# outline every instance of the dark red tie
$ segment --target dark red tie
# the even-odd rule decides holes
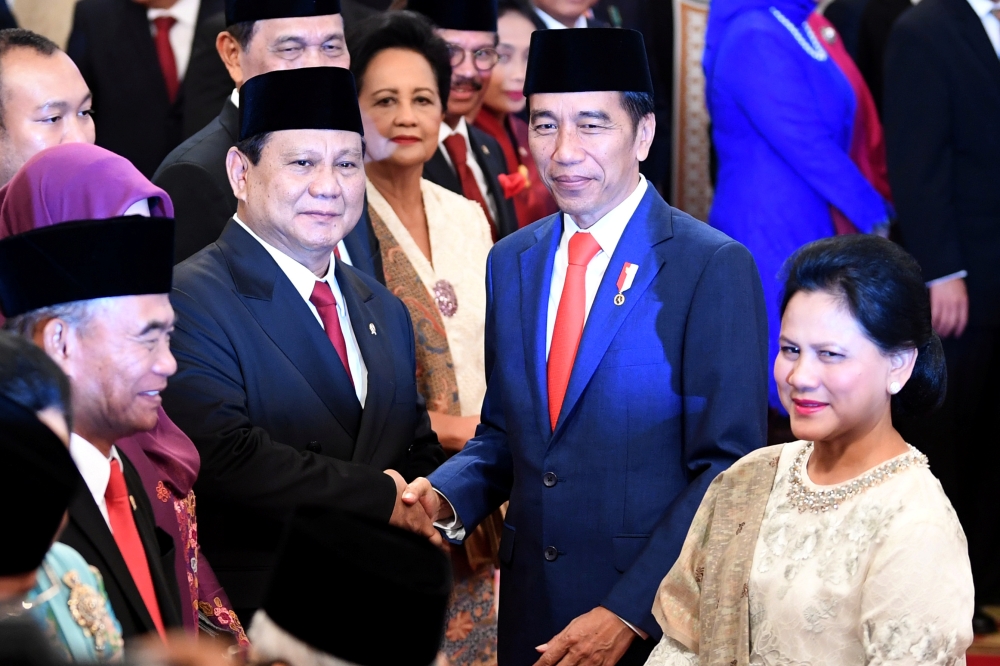
[[[309,300],[316,307],[328,337],[341,360],[349,378],[354,385],[347,354],[346,343],[343,332],[341,328],[339,315],[337,309],[337,301],[328,282],[317,281]]]
[[[155,30],[155,45],[160,66],[165,82],[169,100],[172,104],[176,99],[180,85],[176,61],[173,49],[170,42],[169,35],[171,29],[178,21],[174,18],[167,15],[153,19]]]
[[[111,460],[109,480],[105,495],[109,521],[114,539],[121,553],[133,580],[160,636],[166,642],[166,635],[150,571],[146,553],[137,529],[132,511],[131,501],[122,470],[117,460]]]
[[[551,427],[555,429],[565,397],[585,323],[586,303],[586,273],[588,264],[602,248],[590,233],[577,232],[571,238],[568,245],[568,266],[564,285],[557,311],[550,348],[547,369],[549,408]]]
[[[444,145],[454,165],[461,184],[464,196],[469,199],[479,204],[482,208],[493,232],[496,241],[496,230],[494,221],[473,173],[467,162],[467,144],[465,138],[460,134],[455,133],[444,140]]]

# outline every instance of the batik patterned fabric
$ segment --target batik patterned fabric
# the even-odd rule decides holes
[[[497,662],[497,629],[496,600],[494,582],[494,570],[490,567],[464,577],[457,577],[449,604],[445,634],[442,651],[449,666],[495,666]]]

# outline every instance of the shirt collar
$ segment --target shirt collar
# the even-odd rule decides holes
[[[445,139],[454,134],[460,134],[465,138],[467,147],[469,144],[469,135],[468,126],[464,117],[461,117],[456,127],[453,129],[445,122],[441,123],[439,131],[439,143],[443,143]]]
[[[240,102],[239,89],[235,88],[230,96],[230,100],[238,110]]]
[[[104,456],[96,447],[76,433],[71,433],[69,448],[69,452],[75,463],[89,490],[96,500],[105,496],[110,476],[110,460],[117,460],[121,465],[121,458],[116,447],[112,446],[110,458]]]
[[[176,4],[168,9],[148,9],[147,14],[148,20],[150,21],[163,16],[169,16],[175,18],[177,23],[192,26],[196,26],[200,5],[200,0],[179,0]]]
[[[566,26],[545,12],[536,7],[534,10],[539,17],[548,29],[566,29]],[[585,15],[580,15],[577,19],[573,27],[574,28],[587,28],[587,20]]]
[[[639,183],[633,192],[621,203],[613,209],[587,230],[599,244],[602,250],[608,257],[612,256],[628,223],[633,216],[646,192],[648,185],[644,176],[641,173]],[[564,228],[563,241],[567,243],[570,236],[581,230],[571,216],[564,214]]]
[[[980,19],[981,20],[985,19],[997,6],[992,0],[968,0],[970,5]]]
[[[253,232],[238,216],[234,214],[234,220],[258,242],[264,247],[288,278],[296,290],[304,300],[309,301],[317,281],[325,281],[330,285],[337,302],[338,310],[344,307],[343,296],[335,277],[335,257],[331,253],[331,259],[327,274],[319,278],[309,269],[270,244]]]

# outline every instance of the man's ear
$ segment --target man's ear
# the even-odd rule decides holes
[[[74,351],[71,339],[72,335],[71,327],[65,320],[55,317],[40,324],[36,327],[32,337],[35,344],[44,350],[49,357],[54,360],[65,373],[69,374],[70,360]]]
[[[231,147],[227,155],[226,162],[227,173],[234,196],[241,202],[246,203],[247,195],[247,175],[251,167],[250,160],[235,147]]]
[[[224,31],[218,34],[216,40],[216,49],[232,80],[237,88],[241,87],[243,80],[243,74],[241,61],[241,57],[243,50],[237,39],[228,32]]]
[[[648,114],[639,121],[636,133],[637,156],[640,162],[645,161],[648,157],[655,134],[656,126],[655,114]]]

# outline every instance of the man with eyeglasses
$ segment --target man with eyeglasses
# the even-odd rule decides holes
[[[350,64],[339,0],[226,0],[226,30],[217,35],[216,48],[237,89],[226,103],[218,117],[168,155],[154,175],[153,182],[168,192],[175,205],[176,233],[175,260],[179,263],[215,241],[237,209],[237,200],[232,191],[226,169],[226,159],[230,147],[236,144],[239,130],[238,90],[246,80],[269,71],[325,66],[348,68]],[[350,234],[339,244],[338,253],[341,259],[377,279],[382,280],[381,257],[366,215]]]
[[[474,116],[482,105],[492,72],[500,57],[497,51],[497,0],[410,0],[407,9],[426,15],[436,26],[438,35],[448,43],[452,68],[451,90],[446,105],[444,121],[441,125],[438,151],[424,167],[424,178],[481,204],[490,222],[495,241],[519,229],[513,199],[506,197],[498,177],[509,172],[501,147],[491,136],[467,123],[466,116]]]

